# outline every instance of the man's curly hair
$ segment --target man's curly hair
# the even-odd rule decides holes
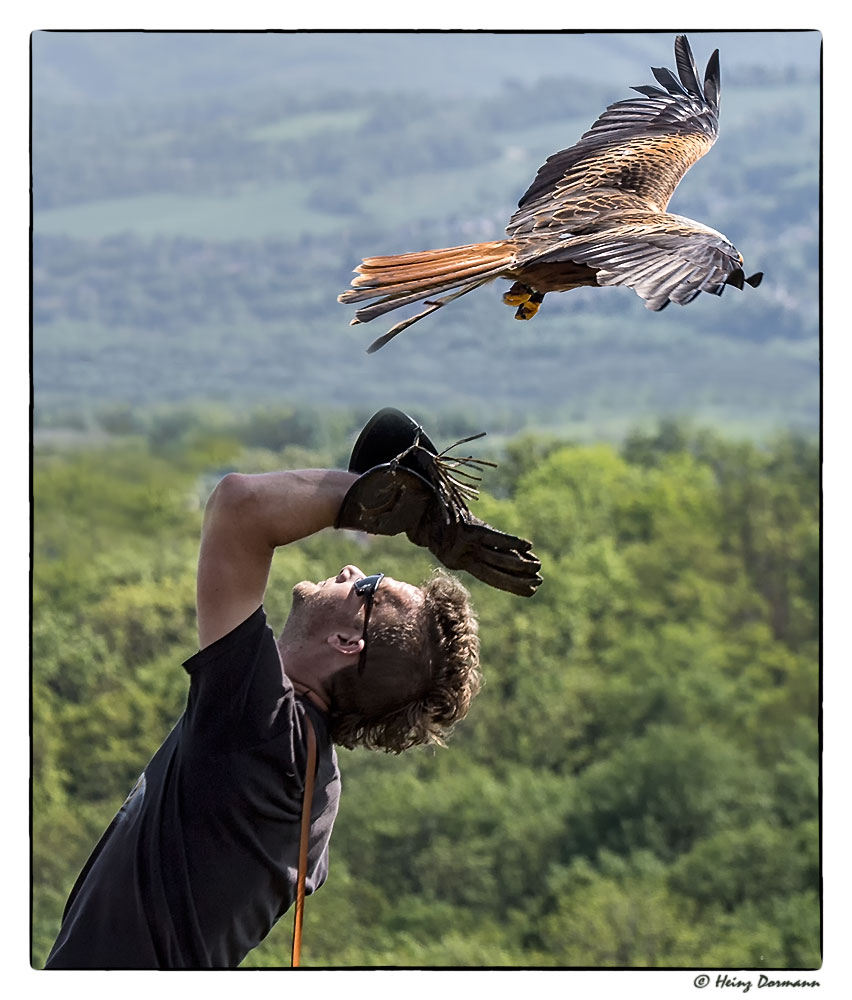
[[[424,601],[416,613],[400,604],[370,628],[370,641],[363,674],[359,674],[357,666],[348,666],[333,676],[330,686],[331,737],[334,742],[349,749],[359,746],[398,754],[416,745],[443,744],[456,722],[464,718],[480,686],[478,622],[467,591],[455,577],[438,570],[420,587]]]

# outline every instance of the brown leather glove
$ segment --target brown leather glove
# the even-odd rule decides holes
[[[494,464],[472,459],[446,459],[447,450],[439,455],[417,425],[398,411],[380,411],[366,426],[354,448],[349,469],[363,473],[348,491],[337,517],[336,526],[385,535],[404,533],[413,543],[429,549],[447,568],[467,571],[490,586],[521,596],[531,596],[542,581],[539,573],[541,566],[528,541],[499,531],[470,514],[465,497],[477,497],[477,491],[457,477],[474,478],[465,468]],[[405,445],[392,459],[364,470],[358,466],[385,455],[389,449]]]

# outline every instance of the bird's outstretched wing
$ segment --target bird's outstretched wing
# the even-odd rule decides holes
[[[659,311],[671,301],[683,305],[691,301],[702,291],[720,295],[728,283],[742,289],[744,282],[756,287],[760,283],[762,272],[746,278],[742,270],[743,258],[723,234],[685,218],[667,213],[619,213],[616,220],[605,218],[579,236],[572,236],[535,255],[528,263],[537,264],[567,260],[594,267],[598,285],[623,285],[634,289],[645,301],[648,309]]]
[[[644,96],[611,104],[576,144],[549,157],[522,198],[506,230],[510,237],[555,229],[568,230],[577,214],[588,216],[619,208],[664,211],[676,187],[690,166],[708,151],[717,138],[720,89],[718,49],[710,56],[702,85],[686,35],[675,39],[676,75],[669,70],[655,67],[652,71],[660,87],[642,86],[631,88]]]

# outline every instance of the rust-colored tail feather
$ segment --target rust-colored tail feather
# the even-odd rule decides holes
[[[338,302],[347,303],[375,300],[372,304],[358,309],[351,323],[356,324],[368,322],[380,315],[406,305],[426,299],[430,295],[459,290],[443,299],[429,302],[426,310],[398,324],[371,345],[367,353],[372,353],[416,321],[450,301],[498,277],[512,263],[515,247],[511,241],[497,241],[395,255],[365,258],[356,270],[358,276],[351,281],[353,287],[338,296]]]

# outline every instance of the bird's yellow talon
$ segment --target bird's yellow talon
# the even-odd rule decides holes
[[[532,288],[517,280],[504,294],[502,299],[505,304],[511,306],[520,306],[529,300],[532,294]]]
[[[539,310],[539,302],[527,301],[520,305],[515,314],[515,319],[520,320],[531,320]]]

